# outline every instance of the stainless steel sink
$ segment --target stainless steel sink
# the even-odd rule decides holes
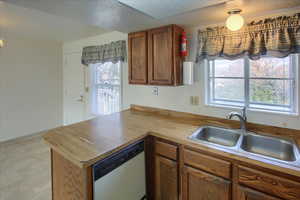
[[[295,142],[292,140],[275,137],[260,135],[242,130],[229,129],[210,126],[201,127],[191,135],[188,138],[199,143],[215,147],[243,156],[255,159],[263,160],[263,159],[275,161],[300,167],[300,154],[299,149]]]
[[[215,127],[209,126],[205,126],[207,127],[202,127],[195,132],[195,133],[188,137],[191,139],[198,141],[203,141],[220,145],[225,146],[232,147],[236,145],[238,140],[240,136],[240,134],[236,131],[229,129]]]
[[[291,141],[284,139],[252,134],[247,134],[243,136],[243,139],[241,145],[241,149],[245,150],[245,151],[266,156],[285,161],[296,161],[296,158],[294,146],[295,144]]]

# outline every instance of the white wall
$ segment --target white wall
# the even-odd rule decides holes
[[[16,38],[5,37],[5,47],[0,50],[0,142],[22,136],[35,133],[62,125],[62,48],[61,44],[50,42]]]

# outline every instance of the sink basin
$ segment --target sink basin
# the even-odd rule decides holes
[[[237,131],[229,129],[215,127],[209,126],[205,126],[207,127],[202,127],[195,132],[195,133],[188,137],[190,138],[190,139],[198,141],[203,141],[211,143],[220,145],[225,146],[231,147],[236,145],[240,136],[240,135]]]
[[[218,147],[218,149],[228,150],[239,155],[243,155],[247,157],[251,156],[260,160],[263,159],[270,159],[273,161],[280,162],[291,165],[295,166],[300,167],[300,152],[296,144],[293,140],[289,139],[284,139],[279,137],[275,137],[263,135],[259,135],[255,133],[248,132],[244,132],[240,130],[222,128],[211,126],[203,126],[191,135],[188,138],[196,142],[200,143],[214,147]]]
[[[295,151],[293,142],[283,139],[265,136],[253,134],[247,134],[243,136],[243,140],[241,145],[241,149],[248,152],[265,156],[277,159],[284,161],[296,161]]]

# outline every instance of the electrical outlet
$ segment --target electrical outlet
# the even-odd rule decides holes
[[[156,96],[158,96],[158,87],[153,87],[152,94]]]

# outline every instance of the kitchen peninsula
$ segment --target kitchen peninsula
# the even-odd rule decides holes
[[[200,126],[209,125],[220,126],[228,128],[237,128],[240,124],[236,121],[159,109],[132,105],[131,109],[71,125],[50,130],[43,138],[51,149],[52,177],[52,186],[53,200],[90,200],[94,199],[93,168],[96,163],[131,144],[141,141],[145,141],[146,178],[147,182],[147,199],[177,199],[190,200],[197,196],[201,199],[215,199],[219,197],[227,200],[232,199],[237,200],[256,199],[278,200],[282,199],[289,200],[300,200],[300,167],[264,159],[242,156],[230,151],[221,150],[197,143],[188,139]],[[249,123],[248,127],[249,131],[294,139],[299,145],[300,131]]]

